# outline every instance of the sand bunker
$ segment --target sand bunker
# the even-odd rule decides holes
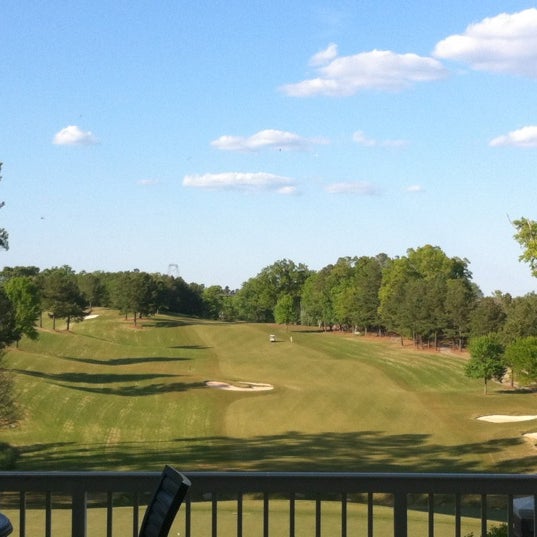
[[[489,415],[487,416],[483,416],[476,418],[479,420],[495,423],[502,423],[517,422],[528,421],[537,419],[537,415],[522,415],[518,416],[502,415]]]
[[[523,435],[526,438],[534,440],[537,440],[537,433],[535,432],[531,433],[527,433]]]
[[[271,384],[250,382],[240,381],[230,384],[225,382],[217,381],[207,381],[206,384],[208,387],[213,388],[224,390],[233,391],[266,391],[273,390],[273,386]]]
[[[87,320],[96,318],[100,315],[96,314],[90,314],[92,315],[88,315],[84,317],[84,320]]]

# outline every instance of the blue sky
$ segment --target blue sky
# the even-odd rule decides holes
[[[276,260],[287,258],[317,270],[343,256],[387,254],[396,257],[425,244],[439,245],[448,255],[469,259],[474,280],[486,295],[497,289],[517,296],[535,290],[537,282],[518,258],[521,251],[509,220],[525,216],[536,220],[537,122],[537,8],[529,2],[488,0],[416,1],[202,1],[4,0],[0,22],[0,161],[4,162],[0,198],[7,203],[0,213],[0,225],[10,232],[10,251],[0,253],[2,266],[35,265],[44,268],[68,264],[76,270],[140,270],[165,273],[175,264],[184,280],[235,288]]]

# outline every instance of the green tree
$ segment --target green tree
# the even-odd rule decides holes
[[[134,324],[136,327],[138,318],[157,312],[158,287],[154,278],[148,273],[135,270],[119,273],[116,277],[113,288],[113,301],[114,307],[118,308],[127,318],[128,313],[132,313]]]
[[[537,293],[529,293],[521,297],[516,297],[512,299],[506,307],[506,317],[503,326],[503,334],[506,342],[511,342],[519,338],[530,336],[537,336]]]
[[[354,284],[357,292],[356,296],[355,311],[353,317],[355,327],[359,327],[366,333],[371,329],[378,328],[380,324],[380,319],[378,313],[379,303],[379,292],[382,280],[382,274],[383,268],[388,261],[388,257],[384,254],[380,254],[374,257],[361,257],[356,261],[354,275]]]
[[[335,321],[335,315],[333,309],[333,304],[329,282],[330,270],[331,266],[327,266],[317,272],[311,273],[304,283],[301,296],[301,307],[300,318],[303,325],[316,325],[320,327],[330,327]]]
[[[3,349],[17,339],[16,336],[16,330],[15,311],[11,302],[3,289],[0,287],[0,423],[5,424],[16,420],[17,416],[17,412],[13,392],[13,380],[11,374],[3,367],[4,353]],[[8,250],[8,233],[4,228],[0,228],[0,249]],[[4,206],[4,202],[0,202],[0,208]],[[0,173],[3,164],[0,161]]]
[[[83,271],[76,275],[79,288],[88,304],[90,309],[93,307],[104,306],[106,305],[108,299],[104,273],[100,272],[96,272],[88,273]]]
[[[520,255],[519,260],[528,263],[530,267],[533,276],[537,276],[537,222],[524,217],[513,221],[512,223],[516,230],[514,237],[523,249],[523,253]]]
[[[38,287],[33,278],[28,276],[18,276],[8,279],[4,284],[4,288],[5,292],[12,304],[15,314],[15,332],[17,344],[24,335],[34,340],[38,338],[38,332],[36,326],[41,310],[41,299]]]
[[[401,336],[401,344],[403,341],[403,337],[412,335],[410,327],[412,321],[407,309],[407,289],[410,281],[418,277],[406,257],[400,257],[392,260],[388,262],[384,270],[381,285],[379,291],[379,313],[382,323],[389,332],[395,332]]]
[[[484,382],[484,393],[487,394],[489,380],[494,379],[501,380],[507,370],[503,359],[504,353],[504,347],[500,342],[497,334],[491,334],[471,339],[469,345],[470,358],[465,367],[465,373],[468,377],[475,378],[481,378]]]
[[[299,315],[297,311],[294,298],[288,294],[284,294],[279,297],[277,302],[274,308],[274,314],[275,322],[279,324],[283,324],[287,325],[289,324],[298,322],[299,318]]]
[[[59,268],[48,269],[42,273],[43,279],[43,291],[42,289],[43,302],[45,309],[49,311],[53,321],[53,329],[56,329],[56,318],[66,318],[67,330],[70,331],[70,323],[73,321],[82,321],[88,312],[87,307],[87,302],[79,288],[75,273],[69,266],[64,266]]]
[[[233,294],[228,287],[223,288],[217,284],[203,289],[202,293],[203,305],[203,317],[211,319],[219,319],[225,321],[229,321],[234,319],[233,306]]]
[[[354,313],[356,296],[354,291],[352,279],[354,270],[355,258],[349,257],[340,257],[334,265],[330,266],[327,283],[333,309],[334,321],[340,328],[349,327],[353,324],[352,318]]]
[[[471,337],[475,337],[482,336],[493,333],[500,333],[503,329],[506,319],[506,302],[496,294],[495,296],[483,297],[478,298],[470,315],[470,333]]]
[[[505,352],[505,362],[510,366],[514,376],[527,384],[533,383],[537,381],[537,337],[533,336],[518,339],[507,345]]]
[[[449,279],[446,284],[446,290],[444,308],[445,319],[444,334],[455,342],[459,350],[462,350],[465,342],[470,333],[470,323],[471,315],[476,303],[477,293],[475,286],[471,285],[469,281],[465,279]]]
[[[7,295],[2,287],[0,287],[0,425],[8,424],[14,421],[18,418],[18,414],[14,396],[14,383],[10,371],[5,368],[4,363],[5,358],[4,351],[5,347],[14,342],[17,338],[15,311],[12,304]]]
[[[298,316],[300,312],[300,297],[304,283],[311,273],[305,264],[295,264],[292,260],[282,259],[266,267],[256,276],[245,282],[237,294],[236,301],[240,318],[255,322],[274,322],[274,309],[280,296],[287,294],[293,297]]]
[[[5,266],[0,272],[0,281],[5,281],[13,277],[30,277],[34,279],[38,277],[40,270],[38,267],[32,266],[17,266],[13,267]]]

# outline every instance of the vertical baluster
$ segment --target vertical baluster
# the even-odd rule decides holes
[[[185,531],[186,537],[190,537],[191,535],[191,500],[189,495],[186,499],[185,512]]]
[[[373,537],[373,493],[369,492],[368,494],[367,511],[367,515],[368,537]]]
[[[434,537],[434,495],[431,493],[429,493],[428,498],[428,533],[429,537]]]
[[[263,508],[263,536],[265,537],[269,537],[269,497],[267,492],[264,493]]]
[[[296,514],[296,497],[294,492],[292,492],[290,496],[290,505],[289,536],[291,537],[295,537],[295,532],[296,528],[295,524]]]
[[[72,537],[86,537],[87,527],[87,493],[83,485],[81,485],[75,489],[72,494]]]
[[[481,536],[486,537],[487,531],[487,496],[483,493],[481,496]]]
[[[137,537],[139,530],[139,524],[140,500],[140,496],[139,492],[135,492],[133,499],[133,521],[132,525],[133,529],[133,537]]]
[[[106,533],[107,537],[112,537],[113,533],[113,513],[112,504],[113,506],[112,492],[108,490],[107,496],[107,500],[106,521]]]
[[[535,514],[535,510],[537,509],[537,494],[534,494],[533,497],[533,537],[535,537],[537,534],[537,526]]]
[[[19,499],[19,523],[20,531],[19,533],[20,537],[26,537],[26,491],[21,491]]]
[[[394,494],[394,537],[407,537],[407,496],[405,490],[401,491],[396,491]]]
[[[316,498],[316,502],[315,521],[315,536],[317,537],[321,537],[321,501],[319,493]]]
[[[212,537],[217,537],[217,515],[218,505],[217,494],[213,491],[212,498]]]
[[[461,496],[458,492],[455,496],[455,537],[461,537]]]
[[[342,496],[341,522],[341,536],[343,537],[347,537],[347,504],[348,498],[347,493],[343,493]]]
[[[243,533],[243,493],[239,491],[238,495],[237,504],[237,537],[242,537]]]
[[[52,511],[51,504],[52,506],[51,495],[51,491],[47,491],[45,499],[45,533],[46,537],[51,537],[51,515]]]

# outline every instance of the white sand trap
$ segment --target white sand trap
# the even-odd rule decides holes
[[[84,320],[87,320],[96,318],[100,315],[96,314],[90,314],[92,315],[88,315],[84,317]]]
[[[534,440],[537,440],[537,433],[535,432],[533,433],[527,433],[523,435],[526,438]]]
[[[522,422],[537,419],[537,415],[522,415],[518,416],[502,415],[490,415],[486,416],[482,416],[477,418],[479,420],[495,423]]]
[[[213,388],[231,391],[266,391],[273,390],[273,386],[270,384],[250,382],[239,381],[234,384],[230,384],[225,382],[217,381],[207,381],[206,384],[208,387]]]

